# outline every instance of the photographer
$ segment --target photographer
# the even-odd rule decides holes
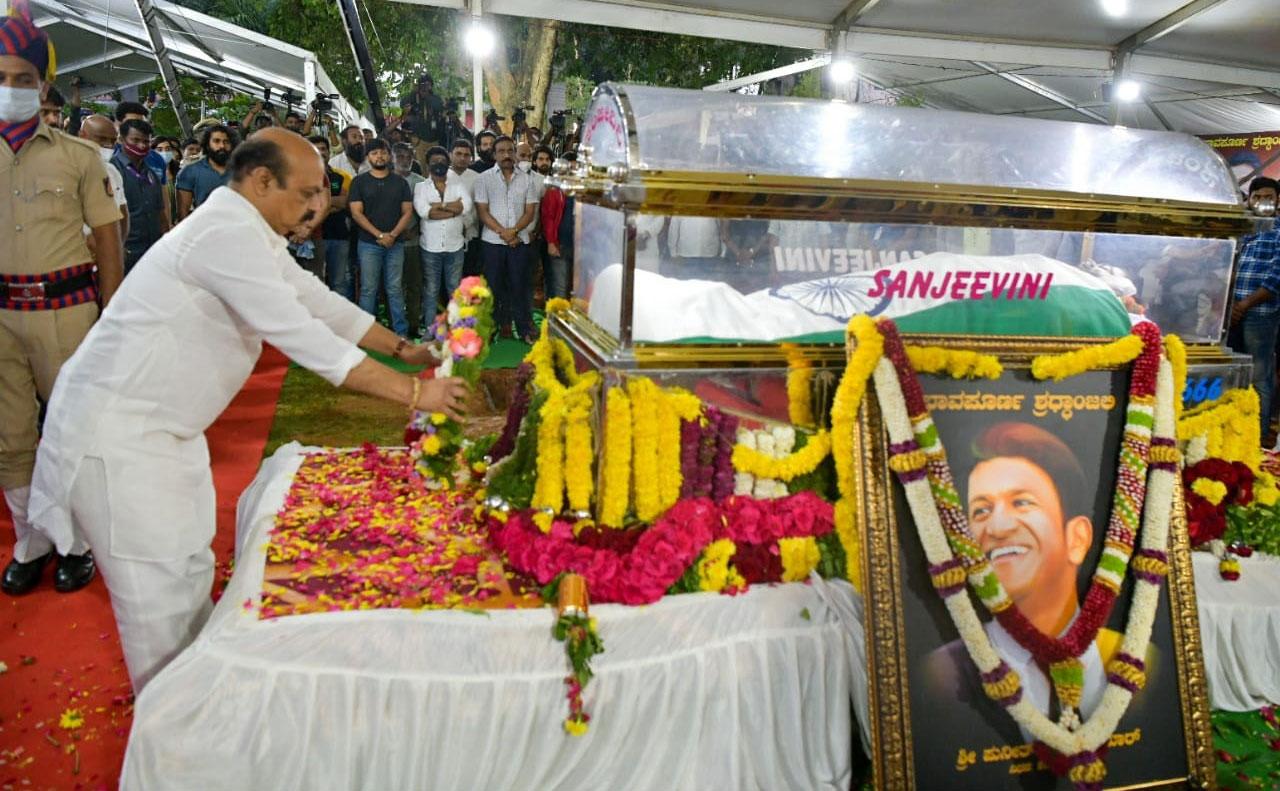
[[[400,103],[403,113],[402,128],[416,138],[415,149],[415,158],[425,166],[426,153],[431,147],[439,145],[444,141],[444,119],[445,109],[444,102],[434,92],[434,82],[431,75],[424,73],[418,79],[414,91],[402,97]]]

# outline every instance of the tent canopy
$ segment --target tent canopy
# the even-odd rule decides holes
[[[258,97],[269,87],[277,97],[288,90],[305,102],[320,94],[339,93],[313,53],[164,0],[153,0],[159,28],[176,71]],[[81,91],[86,95],[145,84],[160,74],[151,50],[144,23],[133,0],[31,0],[36,23],[47,31],[56,47],[59,61],[57,82],[65,92],[73,75],[81,77]],[[334,101],[336,111],[343,121],[354,121],[359,115],[344,98]]]
[[[944,0],[808,0],[790,3],[754,0],[482,0],[482,12],[686,34],[849,55],[864,78],[892,92],[918,96],[933,107],[1100,123],[1119,122],[1129,126],[1200,133],[1264,131],[1280,128],[1280,18],[1273,0],[987,0],[978,4]],[[1106,86],[1122,79],[1133,79],[1143,86],[1140,100],[1121,105],[1115,117]],[[400,0],[433,6],[467,9],[478,0]]]

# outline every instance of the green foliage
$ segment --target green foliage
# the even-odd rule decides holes
[[[204,117],[214,117],[224,121],[231,120],[242,120],[256,99],[240,94],[234,93],[220,86],[183,75],[179,75],[179,87],[189,120],[193,125]],[[157,135],[182,138],[182,132],[173,109],[171,101],[161,78],[157,77],[154,81],[139,89],[141,94],[155,93],[158,101],[151,114],[150,120]]]
[[[490,495],[500,497],[514,508],[526,508],[531,501],[536,480],[537,436],[541,409],[546,403],[548,392],[538,389],[532,397],[518,436],[515,449],[509,457],[496,465],[487,490]]]
[[[1266,554],[1280,556],[1280,504],[1268,506],[1256,502],[1246,507],[1232,506],[1227,508],[1227,519],[1228,525],[1222,539],[1226,544],[1241,543]]]
[[[793,49],[695,37],[608,28],[578,24],[567,24],[562,29],[556,60],[557,78],[577,77],[594,84],[610,80],[689,88],[699,88],[709,83],[782,66],[802,59],[808,52]]]
[[[894,101],[895,105],[901,107],[923,107],[926,101],[923,93],[903,93],[898,95]]]
[[[847,562],[847,556],[836,532],[832,531],[817,538],[816,542],[821,556],[817,568],[819,575],[825,579],[848,579]]]
[[[822,69],[812,69],[802,74],[791,93],[792,96],[803,98],[823,99],[822,74]]]
[[[788,494],[794,494],[804,491],[812,491],[830,502],[838,499],[833,457],[829,453],[812,472],[797,476],[787,483]],[[806,446],[810,439],[810,435],[802,431],[797,431],[795,445],[792,453],[798,452]]]

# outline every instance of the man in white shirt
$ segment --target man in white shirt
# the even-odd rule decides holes
[[[721,249],[719,222],[714,218],[682,216],[673,216],[668,226],[667,244],[671,259],[670,265],[674,270],[668,273],[665,266],[662,273],[681,278],[698,277],[698,271],[712,266],[718,261]]]
[[[471,168],[474,155],[473,145],[470,140],[460,137],[453,142],[451,150],[451,174],[460,178],[468,196],[474,198],[474,184],[480,173]],[[463,267],[463,276],[479,275],[482,270],[479,234],[479,225],[473,202],[472,206],[463,216],[465,237],[467,241]]]
[[[495,327],[500,336],[510,333],[513,321],[521,338],[531,344],[537,337],[532,318],[532,280],[530,248],[530,230],[540,197],[538,187],[531,177],[516,167],[515,143],[509,136],[497,138],[494,147],[496,166],[483,173],[476,181],[474,199],[478,217],[483,226],[482,243],[485,276],[495,296]]]
[[[432,362],[426,348],[396,336],[292,262],[284,234],[307,229],[326,213],[329,191],[322,159],[306,139],[281,127],[259,131],[236,150],[228,166],[233,179],[146,253],[147,264],[127,280],[58,378],[51,397],[32,488],[31,521],[61,548],[83,536],[93,550],[109,591],[131,680],[137,692],[196,636],[209,612],[214,559],[210,546],[215,530],[215,498],[204,432],[240,390],[267,341],[331,383],[421,409],[458,415],[466,387],[459,379],[419,380],[371,360],[360,347],[389,354],[417,366]]]
[[[371,167],[366,155],[364,135],[360,127],[352,125],[345,128],[340,135],[344,150],[328,159],[329,168],[346,173],[353,177],[370,171]]]
[[[449,151],[439,146],[433,146],[426,153],[429,177],[415,186],[413,203],[415,211],[420,219],[420,247],[423,277],[422,310],[424,334],[429,331],[432,316],[436,315],[442,279],[446,301],[460,283],[466,244],[464,216],[472,209],[472,198],[461,177],[451,172]]]

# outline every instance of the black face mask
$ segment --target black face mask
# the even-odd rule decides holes
[[[231,152],[223,149],[215,149],[217,150],[212,150],[207,153],[207,158],[214,163],[220,166],[225,166],[229,160]]]
[[[360,163],[364,161],[365,156],[364,143],[357,143],[355,144],[348,144],[344,149],[348,158],[355,163]]]
[[[444,178],[447,174],[450,166],[446,163],[441,163],[437,162],[429,165],[429,170],[435,177]]]

